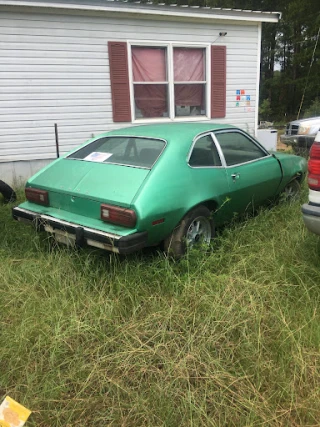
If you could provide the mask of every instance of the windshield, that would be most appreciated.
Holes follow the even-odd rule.
[[[118,136],[116,137],[106,137],[100,138],[71,154],[66,158],[103,163],[125,165],[150,169],[154,164],[160,155],[165,146],[165,142],[161,140],[137,137]]]

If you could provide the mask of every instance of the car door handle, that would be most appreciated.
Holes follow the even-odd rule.
[[[231,176],[231,177],[233,180],[234,181],[235,181],[240,178],[240,174],[238,173],[233,173]]]

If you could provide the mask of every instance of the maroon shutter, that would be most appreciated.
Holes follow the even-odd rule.
[[[110,74],[113,110],[113,122],[131,122],[131,110],[130,101],[129,82],[128,67],[127,44],[126,42],[115,42],[109,41],[108,45]]]
[[[226,116],[226,46],[211,46],[211,118],[222,118]]]

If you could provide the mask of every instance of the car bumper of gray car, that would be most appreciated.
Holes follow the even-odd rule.
[[[45,231],[53,234],[57,242],[70,246],[78,247],[82,247],[86,245],[126,255],[141,249],[146,246],[147,242],[148,232],[144,232],[134,233],[126,236],[122,236],[86,227],[51,217],[47,215],[40,214],[17,207],[12,209],[13,218],[21,222],[27,223],[34,226],[37,231]]]
[[[317,205],[305,204],[302,207],[302,213],[304,222],[308,230],[318,235],[320,235],[320,206]]]
[[[286,145],[290,145],[293,147],[306,148],[310,148],[315,138],[315,135],[285,135],[285,134],[280,136],[280,142]]]

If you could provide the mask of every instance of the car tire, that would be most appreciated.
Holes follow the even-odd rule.
[[[287,201],[293,201],[297,199],[299,197],[301,189],[301,186],[298,180],[296,178],[289,183],[287,184],[282,193],[281,198],[282,200]]]
[[[16,199],[16,194],[14,190],[7,184],[4,182],[0,180],[0,192],[3,196],[4,200],[7,204],[9,202],[14,202]]]
[[[170,236],[167,237],[164,242],[164,251],[176,259],[181,258],[186,253],[187,249],[201,243],[208,245],[213,237],[214,235],[214,224],[212,219],[210,210],[204,206],[198,206],[186,214],[179,224],[173,231]]]

